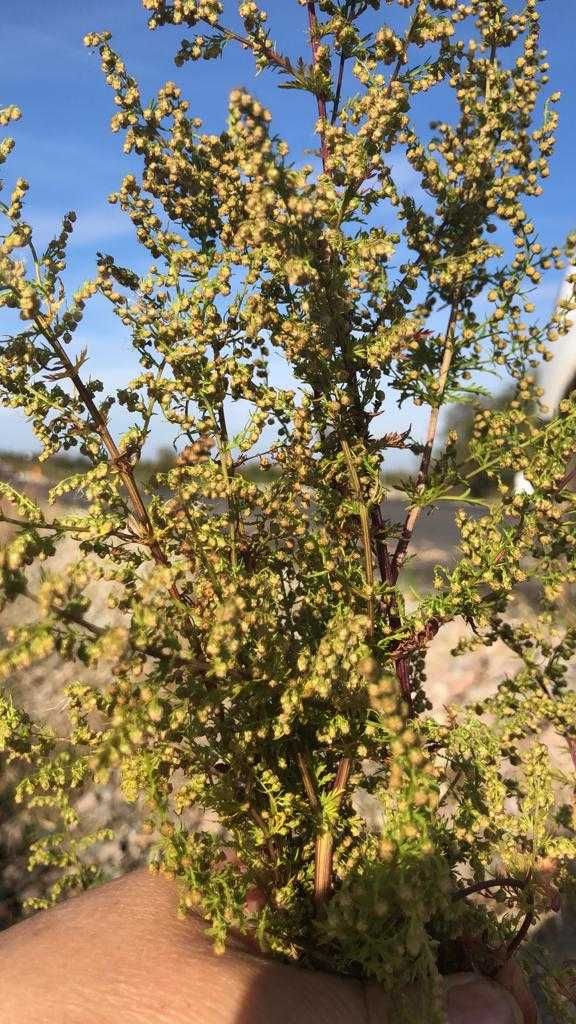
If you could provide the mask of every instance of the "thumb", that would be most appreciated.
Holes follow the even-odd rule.
[[[464,973],[446,976],[442,980],[444,991],[444,1002],[447,1024],[536,1024],[536,1017],[524,1016],[518,1003],[509,990],[498,983],[473,973]],[[366,983],[365,988],[365,997],[368,1024],[394,1024],[395,1018],[394,1007],[390,999],[385,996],[381,988],[373,983]],[[414,1006],[415,1017],[425,1023],[422,1005],[415,992],[406,992],[405,997],[412,1008],[412,1000],[418,1003],[418,1009]]]
[[[445,977],[444,982],[446,997],[446,1007],[449,1024],[533,1024],[534,1018],[525,1016],[516,1000],[507,987],[475,974],[463,973]]]
[[[502,986],[510,992],[518,1004],[523,1014],[525,1024],[538,1024],[538,1011],[536,1003],[528,985],[525,974],[520,964],[512,958],[501,969],[494,979]]]

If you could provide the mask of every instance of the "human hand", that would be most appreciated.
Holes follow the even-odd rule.
[[[176,918],[176,891],[172,882],[141,869],[25,921],[0,934],[0,1018],[8,1024],[134,1024],[394,1024],[394,1013],[377,987],[293,967],[256,955],[246,943],[233,939],[225,955],[217,958],[203,932],[202,922],[192,916],[183,921]],[[523,1024],[523,1014],[509,992],[497,984],[467,974],[448,979],[446,998],[449,1024]]]

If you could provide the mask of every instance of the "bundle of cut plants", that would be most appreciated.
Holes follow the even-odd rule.
[[[293,33],[277,38],[266,12],[249,0],[144,0],[150,30],[177,26],[175,80],[145,99],[107,31],[88,34],[118,108],[111,121],[133,166],[109,200],[124,211],[149,259],[141,274],[99,252],[92,277],[68,295],[64,282],[73,211],[42,253],[26,216],[26,180],[7,180],[1,205],[0,300],[9,332],[0,339],[0,399],[31,421],[45,459],[73,450],[87,460],[83,469],[52,487],[51,501],[73,491],[85,502],[61,515],[1,483],[2,518],[14,527],[2,551],[2,604],[32,598],[36,617],[10,629],[0,650],[2,746],[25,769],[16,797],[39,811],[31,862],[59,869],[44,905],[101,880],[79,817],[78,794],[118,777],[126,800],[137,802],[154,841],[151,865],[178,881],[182,912],[201,913],[217,952],[233,931],[256,937],[262,951],[295,964],[379,983],[387,993],[417,992],[420,1008],[398,999],[398,1013],[433,1024],[442,1020],[441,975],[464,970],[494,976],[512,961],[526,964],[572,1020],[557,964],[549,975],[523,952],[532,927],[556,908],[570,885],[575,842],[576,697],[566,678],[576,647],[576,623],[560,604],[576,577],[572,459],[576,450],[576,403],[568,396],[552,421],[539,416],[538,364],[569,329],[574,302],[566,300],[545,323],[532,298],[546,271],[572,265],[576,236],[547,251],[532,217],[554,145],[559,94],[550,94],[537,0],[293,0]],[[191,62],[225,60],[236,46],[252,57],[255,74],[272,76],[309,125],[309,152],[297,152],[283,139],[289,128],[258,99],[261,77],[230,92],[226,123],[209,132],[184,97]],[[467,638],[452,655],[502,642],[518,655],[518,669],[473,705],[432,709],[425,671],[426,649],[455,619],[467,624]],[[93,295],[108,300],[140,364],[137,376],[104,398],[74,337]],[[77,679],[66,691],[69,731],[61,736],[17,706],[9,693],[12,674],[54,652],[77,665]],[[420,518],[439,506],[451,510],[459,531],[458,552],[434,570],[433,587],[410,594],[405,575]],[[173,431],[175,459],[164,471],[143,479],[138,462],[161,417]],[[478,403],[464,451],[456,430],[441,433],[442,408]],[[390,469],[401,454],[414,469],[400,480],[405,512],[390,514]],[[93,621],[86,587],[96,580],[109,589],[110,619]],[[487,379],[513,390],[511,401],[489,409],[483,401]],[[524,623],[510,616],[511,604],[529,588],[533,614]],[[209,832],[191,827],[189,810],[201,806],[219,826]],[[72,537],[77,557],[62,571],[54,555]],[[510,480],[518,470],[532,483],[532,493],[515,493]],[[125,434],[113,436],[113,406],[124,407]],[[376,809],[369,821],[359,811],[359,789]],[[83,677],[96,666],[107,674],[104,686]],[[1,123],[19,119],[17,107],[6,107]],[[482,475],[485,497],[474,497],[474,479]]]

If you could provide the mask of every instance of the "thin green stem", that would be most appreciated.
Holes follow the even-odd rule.
[[[69,356],[42,316],[38,314],[34,321],[39,331],[50,344],[78,393],[107,452],[111,462],[120,475],[130,500],[140,532],[139,540],[147,545],[155,561],[159,564],[169,567],[168,559],[155,536],[154,529],[135,479],[132,467],[117,446],[109,430],[106,422]],[[172,583],[169,588],[172,595],[180,604],[184,600],[176,584]]]
[[[93,635],[97,637],[101,637],[105,635],[106,629],[98,626],[87,620],[79,613],[75,613],[63,608],[57,608],[58,614],[62,618],[85,629]],[[26,588],[21,594],[34,603],[39,604],[41,603],[37,595]]]
[[[453,302],[444,338],[443,353],[436,389],[435,402],[430,413],[422,458],[416,484],[418,491],[424,491],[430,472],[433,449],[438,428],[439,416],[443,398],[447,385],[455,348],[455,334],[459,302],[459,297]],[[401,568],[405,560],[417,521],[421,513],[422,507],[414,504],[410,509],[405,519],[401,535],[392,559],[392,582],[396,582]]]
[[[308,0],[307,7],[309,31],[313,62],[315,68],[318,64],[318,54],[320,42],[320,28],[317,16],[315,0]],[[328,122],[327,109],[326,101],[322,97],[317,95],[316,98],[320,123],[318,131],[321,145],[321,157],[323,170],[326,172],[329,155],[329,150],[326,142],[325,133],[325,127]]]
[[[370,624],[370,635],[374,636],[375,618],[374,585],[374,573],[370,526],[370,515],[363,496],[362,488],[349,444],[346,440],[342,440],[341,445],[346,461],[352,492],[358,506],[358,513],[361,525],[365,569],[366,585],[368,593],[367,599],[368,613]]]

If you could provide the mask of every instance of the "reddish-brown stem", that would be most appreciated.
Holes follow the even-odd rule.
[[[526,937],[535,917],[534,909],[530,909],[526,914],[523,922],[519,930],[506,948],[505,960],[507,961],[512,958]]]
[[[337,85],[333,106],[331,121],[331,125],[335,124],[338,116],[341,97],[342,92],[344,72],[346,60],[344,53],[340,53],[340,58]]]
[[[374,546],[381,580],[391,585],[396,582],[400,566],[395,560],[391,561],[386,543],[383,538],[383,524],[380,508],[370,510],[369,519],[365,515],[363,521],[363,542],[368,581],[373,583],[372,556],[372,543]],[[316,844],[315,863],[315,903],[320,906],[326,899],[331,887],[333,856],[333,841],[329,832],[318,836]],[[404,651],[396,658],[396,672],[403,696],[412,715],[411,689],[408,653]],[[307,8],[311,48],[314,66],[318,65],[319,29],[315,0],[307,0]],[[329,155],[325,132],[328,121],[326,101],[317,95],[322,166],[326,173]],[[349,366],[349,380],[359,427],[362,437],[366,434],[354,371]],[[341,55],[336,94],[332,115],[332,124],[336,120],[342,89],[345,60]],[[350,760],[344,757],[339,767],[335,788],[341,785],[343,794],[350,772]],[[394,628],[399,628],[400,620],[396,603],[392,600],[389,607],[390,625]],[[439,398],[444,390],[450,364],[449,360],[447,365],[442,367],[439,388]],[[403,59],[399,58],[388,87],[389,92],[403,65]],[[438,410],[436,410],[430,446],[430,458],[437,427]],[[451,347],[452,334],[448,328],[446,348]],[[370,604],[370,616],[372,624],[374,619],[374,606]],[[407,548],[413,532],[413,526],[405,543]],[[407,35],[408,39],[413,26],[413,21]],[[439,628],[435,621],[434,632]],[[426,477],[429,469],[429,463],[426,467]]]
[[[381,580],[386,583],[390,582],[391,566],[390,555],[386,544],[383,538],[384,528],[380,506],[376,506],[371,513],[375,550]]]
[[[314,0],[308,0],[307,6],[310,40],[314,65],[317,66],[318,62],[319,36],[319,26],[316,11],[316,5]],[[317,102],[319,118],[321,123],[319,131],[321,146],[321,155],[323,170],[326,171],[329,154],[328,148],[325,137],[325,127],[328,121],[327,114],[327,108],[325,100],[321,97],[317,95]]]
[[[525,890],[527,885],[527,881],[510,877],[501,877],[472,884],[464,889],[460,889],[452,894],[454,899],[462,899],[474,894],[482,894],[491,889],[514,889],[521,892]],[[512,958],[526,937],[534,919],[534,910],[531,904],[518,931],[506,948],[504,959],[508,961]],[[534,901],[529,898],[529,904]]]
[[[132,469],[117,446],[108,428],[105,420],[80,376],[74,364],[60,342],[40,316],[35,321],[38,329],[47,340],[60,360],[69,378],[75,387],[82,402],[88,413],[114,468],[118,471],[128,495],[140,532],[139,540],[148,546],[152,556],[159,565],[168,566],[169,562],[156,538],[146,507],[137,486]],[[180,603],[183,599],[175,584],[170,584],[170,593]]]
[[[391,657],[397,661],[407,658],[410,654],[422,649],[435,637],[441,627],[447,620],[436,617],[431,617],[422,629],[409,640],[401,642],[393,653]]]
[[[315,846],[315,862],[314,901],[317,907],[322,906],[328,897],[332,886],[333,862],[333,837],[330,831],[318,833]],[[308,0],[307,7],[311,49],[314,66],[318,65],[319,27],[314,0]],[[328,123],[326,101],[317,95],[317,103],[320,122],[319,133],[321,145],[321,157],[323,169],[326,173],[329,153],[325,137],[325,128]],[[337,804],[340,804],[347,786],[351,770],[352,762],[349,757],[343,757],[339,764],[332,791],[340,796]],[[365,557],[371,561],[371,551],[369,535],[365,540],[368,544],[368,551],[365,551]],[[304,773],[303,780],[308,793],[309,786]],[[315,810],[315,800],[311,798],[311,806]]]
[[[303,783],[311,808],[315,813],[319,813],[320,809],[320,803],[317,792],[315,783],[310,765],[307,756],[300,751],[296,754],[296,758]]]
[[[576,477],[576,466],[571,470],[566,472],[556,486],[554,490],[560,491],[566,488]]]
[[[527,882],[513,877],[501,877],[482,881],[471,885],[463,889],[459,889],[452,894],[454,899],[461,899],[477,893],[481,893],[486,890],[498,888],[510,888],[522,891],[526,888]]]
[[[333,848],[334,842],[332,833],[328,831],[323,831],[318,833],[316,840],[315,857],[314,901],[317,907],[323,906],[330,894],[332,885],[333,863]],[[339,807],[347,787],[352,766],[352,759],[346,756],[340,762],[331,792],[338,797],[338,807]]]
[[[294,69],[290,60],[277,52],[272,46],[262,46],[262,52],[266,58],[274,65],[287,73],[292,74]],[[252,50],[253,53],[257,54],[257,46],[249,37],[245,37],[220,24],[215,24],[214,28],[221,32],[225,37],[238,43],[245,48]]]
[[[318,907],[323,906],[330,893],[332,885],[333,861],[333,837],[329,831],[318,831],[315,843],[314,903]],[[299,751],[296,757],[303,783],[312,810],[319,819],[321,812],[321,805],[310,765],[306,755]],[[342,758],[331,790],[339,795],[338,805],[340,804],[346,789],[351,769],[352,762],[350,758]]]

